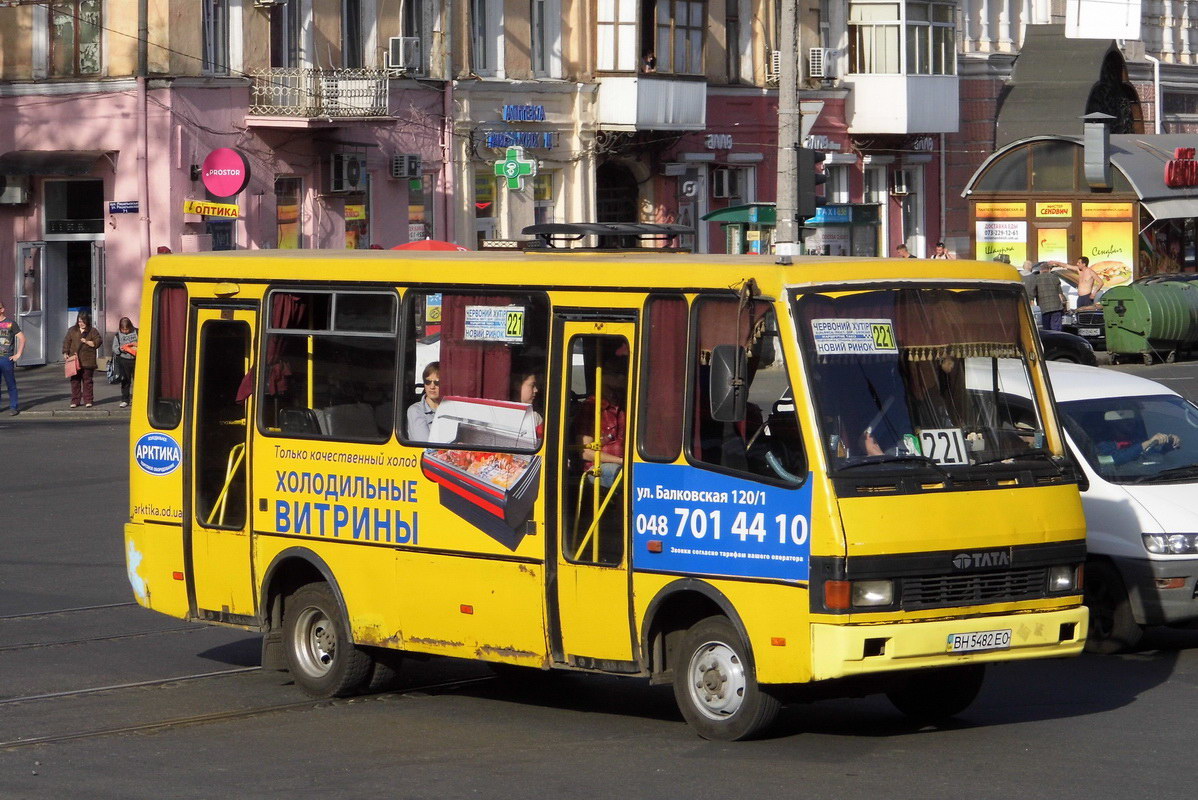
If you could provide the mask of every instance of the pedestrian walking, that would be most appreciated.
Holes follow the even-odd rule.
[[[16,362],[21,358],[25,344],[25,337],[16,321],[6,318],[6,306],[0,300],[0,376],[3,380],[9,399],[10,414],[14,416],[19,414],[19,404],[15,373]]]
[[[71,397],[70,408],[76,408],[81,404],[89,408],[94,405],[94,373],[97,366],[97,355],[102,345],[102,338],[98,330],[92,326],[90,313],[79,312],[76,323],[67,332],[62,345],[63,354],[68,363],[67,370],[71,386]],[[70,361],[75,360],[73,375]]]
[[[111,355],[117,365],[117,371],[120,378],[121,396],[120,408],[127,408],[132,401],[131,390],[135,370],[138,345],[138,331],[128,317],[121,317],[118,327],[118,332],[114,335],[111,351]]]
[[[1065,299],[1060,280],[1052,270],[1049,262],[1037,262],[1034,268],[1035,273],[1031,288],[1031,298],[1041,310],[1041,321],[1040,325],[1042,329],[1058,331],[1062,330],[1062,319],[1065,306]]]

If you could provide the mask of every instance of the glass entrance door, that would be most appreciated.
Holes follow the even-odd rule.
[[[43,365],[47,361],[44,266],[45,242],[22,242],[17,244],[17,284],[14,294],[17,299],[15,311],[19,327],[26,337],[24,353],[20,364],[25,365]]]

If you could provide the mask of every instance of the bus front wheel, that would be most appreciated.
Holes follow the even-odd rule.
[[[346,696],[360,692],[369,675],[373,662],[368,654],[353,644],[349,635],[347,622],[343,619],[331,589],[324,582],[302,586],[286,601],[284,617],[284,647],[287,666],[296,684],[307,694],[321,698]]]
[[[985,664],[970,665],[917,670],[903,676],[898,684],[887,692],[887,696],[894,706],[911,720],[921,725],[938,725],[964,711],[976,698],[981,688],[985,673]]]
[[[674,693],[677,704],[685,719],[704,739],[731,741],[750,738],[768,727],[779,711],[780,703],[760,688],[748,657],[748,649],[731,623],[725,617],[712,617],[698,622],[686,633],[676,657],[674,671]]]

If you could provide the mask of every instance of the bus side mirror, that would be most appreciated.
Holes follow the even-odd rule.
[[[747,381],[747,357],[744,348],[734,345],[716,345],[712,351],[710,366],[710,409],[713,420],[724,422],[738,422],[745,418],[748,388]]]

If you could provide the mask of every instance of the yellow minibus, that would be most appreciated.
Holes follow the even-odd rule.
[[[299,688],[317,697],[341,696],[393,686],[403,653],[436,654],[509,665],[635,676],[672,687],[682,715],[704,738],[741,739],[760,733],[793,694],[883,692],[912,719],[934,723],[963,711],[977,695],[987,663],[1077,654],[1085,642],[1087,617],[1080,591],[1085,529],[1073,464],[1067,459],[1035,329],[1016,271],[999,263],[821,257],[780,264],[766,257],[637,252],[420,253],[381,251],[246,251],[156,256],[147,265],[131,433],[131,503],[125,538],[129,579],[139,604],[171,616],[262,632],[264,665],[288,668]]]

